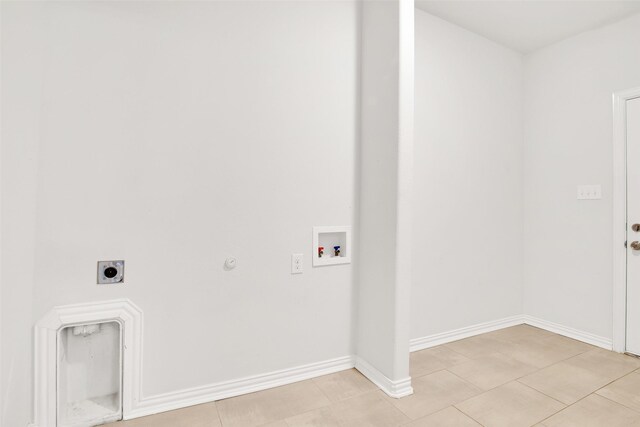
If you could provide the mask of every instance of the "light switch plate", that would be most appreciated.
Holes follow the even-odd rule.
[[[601,185],[579,185],[577,188],[577,200],[594,200],[601,199],[602,197]]]
[[[303,273],[303,254],[292,254],[291,259],[291,274],[299,274]]]

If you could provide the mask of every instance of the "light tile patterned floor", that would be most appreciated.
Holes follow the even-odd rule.
[[[515,427],[524,426],[561,427],[640,427],[640,359],[610,352],[529,326],[519,325],[411,354],[411,374],[413,379],[414,395],[401,399],[389,398],[354,369],[264,391],[129,421],[109,424],[113,427],[300,427],[304,426],[379,427],[405,426],[412,427]]]

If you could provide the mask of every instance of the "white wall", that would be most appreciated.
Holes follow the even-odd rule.
[[[28,2],[2,3],[2,179],[3,333],[3,426],[24,426],[30,417],[32,325],[54,305],[128,297],[144,310],[144,396],[153,395],[238,378],[352,354],[352,269],[350,265],[311,269],[311,228],[315,225],[341,225],[354,223],[358,89],[358,12],[356,2]],[[126,284],[117,286],[96,286],[96,260],[126,259]],[[290,254],[305,253],[305,274],[290,275]],[[232,255],[239,259],[234,271],[223,270],[224,259]]]
[[[44,58],[43,47],[45,41],[37,31],[27,32],[23,25],[44,28],[41,4],[33,2],[24,2],[16,9],[17,3],[0,2],[2,55],[0,80],[1,124],[0,134],[1,138],[0,174],[2,203],[0,241],[1,260],[0,282],[2,295],[0,344],[2,367],[0,374],[0,393],[2,400],[0,426],[24,426],[31,416],[32,360],[30,351],[32,339],[32,310],[34,286],[35,228],[38,146],[41,130],[39,126],[40,106],[42,87],[37,84],[41,79]]]
[[[412,337],[417,338],[515,314],[525,314],[607,339],[612,337],[612,199],[612,122],[611,93],[640,86],[640,57],[637,53],[637,42],[640,38],[640,15],[563,41],[525,56],[523,66],[519,55],[418,10],[416,20],[416,102],[414,283],[412,297]],[[603,200],[576,201],[576,186],[580,184],[603,184]],[[524,144],[517,142],[523,138],[520,124],[524,119]]]
[[[413,0],[362,2],[362,51],[360,183],[359,228],[357,331],[357,356],[371,365],[386,378],[396,382],[397,390],[390,390],[395,396],[410,393],[409,362],[409,343],[410,321],[409,311],[411,260],[405,255],[410,252],[411,222],[407,217],[411,212],[411,179],[413,104],[413,17],[414,9]]]
[[[401,123],[362,122],[363,156],[357,160],[359,20],[356,2],[2,2],[2,143],[1,162],[2,208],[1,371],[2,425],[22,426],[30,419],[32,325],[54,305],[129,297],[145,311],[144,395],[149,396],[352,354],[355,329],[360,353],[390,377],[400,378],[407,365],[401,354],[403,291],[394,285],[407,278],[404,259],[398,249],[401,153],[397,144]],[[418,10],[416,14],[416,115],[414,152],[411,338],[417,338],[518,314],[527,314],[605,337],[611,335],[611,92],[640,86],[640,16],[556,44],[524,58],[519,54]],[[361,232],[359,282],[379,285],[359,288],[356,329],[351,265],[311,269],[311,226],[353,224]],[[95,286],[97,259],[126,259],[126,283],[122,286]],[[363,112],[383,105],[398,113],[401,87],[368,98],[363,80]],[[603,201],[576,202],[575,185],[603,183]],[[398,56],[388,56],[384,72],[367,83],[399,81]],[[303,251],[307,261],[304,275],[289,275],[290,253]],[[362,172],[362,225],[356,223],[357,173]],[[395,32],[378,41],[393,51],[401,44]],[[231,254],[240,260],[237,270],[224,271],[222,262]],[[393,344],[392,352],[380,352],[375,340]],[[390,250],[394,254],[387,264],[369,261],[382,259]],[[381,316],[376,301],[391,311]],[[374,234],[383,224],[386,235]]]
[[[522,310],[522,124],[522,86],[523,60],[521,55],[420,10],[416,10],[416,68],[414,186],[412,321],[411,338],[418,338],[519,314]]]
[[[525,95],[526,138],[524,155],[525,269],[524,308],[526,314],[564,325],[608,339],[612,337],[612,130],[612,93],[640,86],[640,56],[637,49],[640,36],[640,14],[618,23],[582,34],[531,54],[526,58]],[[576,201],[576,186],[580,184],[602,184],[603,199],[594,201]]]

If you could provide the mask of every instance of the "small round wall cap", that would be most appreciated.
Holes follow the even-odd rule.
[[[235,268],[237,264],[237,261],[235,257],[230,257],[225,260],[225,267],[230,270]]]

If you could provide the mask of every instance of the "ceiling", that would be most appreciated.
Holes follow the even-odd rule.
[[[616,21],[635,13],[640,13],[640,0],[628,1],[602,0],[598,1],[566,0],[501,0],[497,1],[477,0],[415,0],[416,7],[503,45],[524,53],[528,53],[572,36]]]

